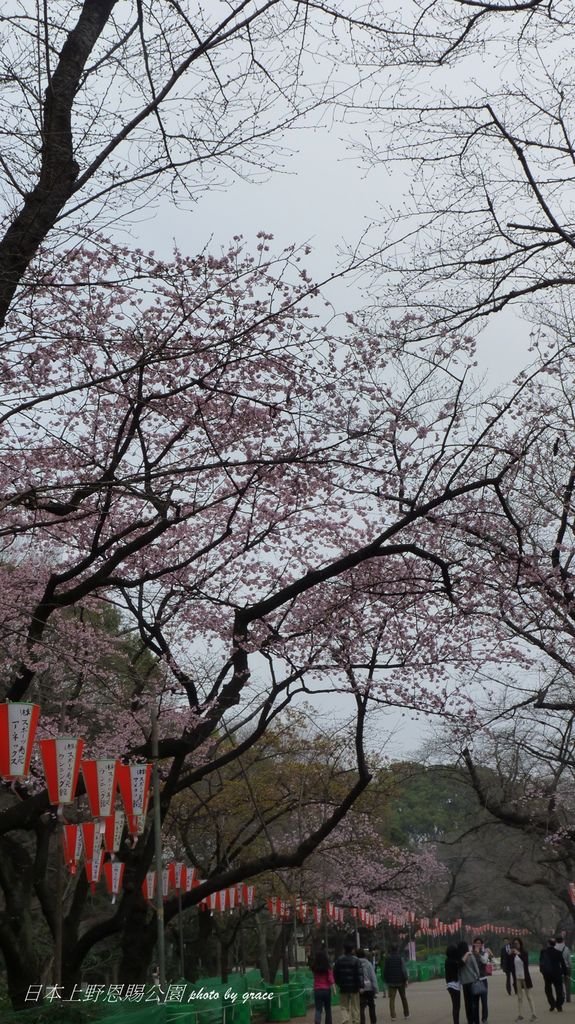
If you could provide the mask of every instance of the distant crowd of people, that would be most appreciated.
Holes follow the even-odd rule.
[[[340,996],[341,1024],[366,1024],[366,1014],[370,1024],[376,1024],[376,1010],[375,997],[379,990],[375,967],[364,951],[349,940],[344,945],[344,951],[332,967],[325,949],[318,951],[310,963],[314,977],[315,1024],[321,1024],[323,1015],[327,1024],[333,1024],[331,997],[337,986]],[[481,936],[476,936],[470,946],[464,941],[447,947],[445,957],[445,978],[450,998],[453,1024],[460,1024],[461,1011],[464,1007],[466,1024],[488,1024],[489,1011],[488,998],[489,992],[488,981],[497,959]],[[517,1000],[517,1022],[525,1021],[524,1012],[529,1012],[531,1022],[537,1021],[528,953],[520,937],[505,939],[499,957],[508,996],[515,995]],[[549,939],[540,953],[539,966],[550,1011],[562,1012],[564,1003],[571,1001],[571,956],[563,935]],[[404,1019],[410,1018],[407,994],[408,974],[405,961],[397,945],[392,945],[382,963],[381,974],[389,995],[389,1013],[394,1021],[399,998]]]

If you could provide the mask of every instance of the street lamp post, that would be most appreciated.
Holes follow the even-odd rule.
[[[156,888],[155,892],[157,925],[157,952],[159,981],[161,989],[165,989],[166,981],[165,952],[164,917],[162,873],[163,869],[162,858],[160,787],[158,769],[159,752],[157,712],[155,706],[151,712],[152,771],[154,843],[154,855],[156,875]]]

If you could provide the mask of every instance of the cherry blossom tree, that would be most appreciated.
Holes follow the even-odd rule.
[[[201,781],[172,802],[165,824],[175,851],[183,852],[202,877],[214,876],[228,864],[281,846],[297,844],[331,815],[347,788],[346,778],[352,767],[349,739],[343,726],[318,722],[311,709],[290,709],[281,716],[251,750],[217,774]],[[431,887],[442,883],[444,871],[431,848],[409,850],[390,845],[383,835],[386,808],[379,788],[369,788],[346,817],[299,868],[262,873],[257,880],[257,896],[253,909],[241,915],[243,938],[257,948],[265,978],[273,979],[294,922],[296,897],[309,907],[301,923],[307,933],[324,934],[327,899],[349,909],[356,906],[377,913],[404,913],[415,906],[421,910],[428,905]],[[213,934],[220,946],[222,970],[227,963],[230,947],[236,940],[240,917],[230,918],[200,914],[197,927],[204,964],[207,939]],[[287,901],[291,914],[288,924],[268,919],[267,900],[271,896]],[[319,906],[324,916],[319,925],[311,920],[311,906]],[[176,898],[165,907],[170,920],[177,910]],[[371,755],[371,769],[376,777],[380,774]]]
[[[402,324],[374,327],[351,316],[336,336],[315,312],[325,307],[296,250],[272,257],[269,238],[260,235],[254,255],[237,238],[226,252],[189,257],[176,252],[171,263],[94,238],[65,257],[46,252],[30,269],[25,290],[7,318],[1,359],[2,575],[0,610],[4,694],[7,699],[40,698],[46,713],[44,729],[86,731],[90,750],[130,757],[150,758],[149,708],[160,705],[163,818],[174,798],[241,758],[297,694],[346,692],[355,717],[346,782],[322,819],[291,840],[221,865],[186,901],[191,906],[209,892],[264,872],[298,867],[337,827],[371,780],[364,736],[368,708],[395,705],[453,717],[459,713],[457,684],[444,681],[468,664],[516,654],[507,627],[498,630],[494,616],[471,614],[492,595],[482,582],[484,551],[468,542],[477,522],[498,524],[506,514],[503,487],[540,436],[536,413],[515,422],[516,393],[493,402],[477,395],[468,375],[472,352],[465,340],[445,337],[434,349],[405,356]],[[11,989],[16,1002],[37,977],[30,925],[32,900],[38,899],[52,928],[56,909],[45,877],[50,829],[47,792],[33,785],[7,797],[0,823],[8,867],[1,883],[8,903],[19,893],[19,936],[10,913],[0,929],[0,946],[10,953]],[[152,836],[127,855],[126,892],[118,907],[103,919],[85,920],[86,881],[78,879],[65,918],[64,969],[67,981],[75,980],[87,951],[113,934],[122,937],[124,980],[137,980],[152,950],[140,885],[152,855]],[[26,866],[19,889],[14,877],[18,857]],[[26,834],[15,848],[14,830]]]

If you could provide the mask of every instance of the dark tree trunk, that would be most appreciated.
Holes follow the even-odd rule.
[[[35,1004],[31,1001],[26,1001],[26,997],[34,991],[34,985],[38,989],[41,983],[41,974],[39,965],[30,945],[26,947],[7,949],[2,943],[2,950],[6,968],[8,994],[15,1010],[28,1009]]]
[[[121,938],[122,954],[119,971],[123,984],[145,982],[152,958],[157,936],[155,914],[150,922],[147,906],[143,897],[134,902],[125,920]]]

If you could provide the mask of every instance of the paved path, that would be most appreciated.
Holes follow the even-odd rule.
[[[413,982],[408,986],[407,995],[410,1011],[410,1024],[452,1024],[451,1001],[446,989],[445,982],[441,979],[435,979],[427,982]],[[489,980],[489,1024],[514,1024],[517,1018],[517,1000],[514,994],[508,996],[505,989],[505,976],[500,972],[496,972]],[[531,970],[534,987],[532,991],[536,1011],[540,1024],[575,1024],[575,1001],[564,1005],[562,1014],[550,1013],[545,996],[542,979],[537,966],[533,966]],[[377,1024],[389,1024],[390,1020],[388,998],[382,998],[381,993],[376,999]],[[401,1004],[398,999],[396,1003],[397,1024],[403,1024]],[[333,1007],[333,1023],[340,1024],[339,1007]],[[524,999],[524,1010],[525,1024],[529,1023],[530,1011]],[[314,1018],[312,1009],[305,1020],[311,1024]],[[465,1014],[462,1000],[461,1024],[465,1024]]]

